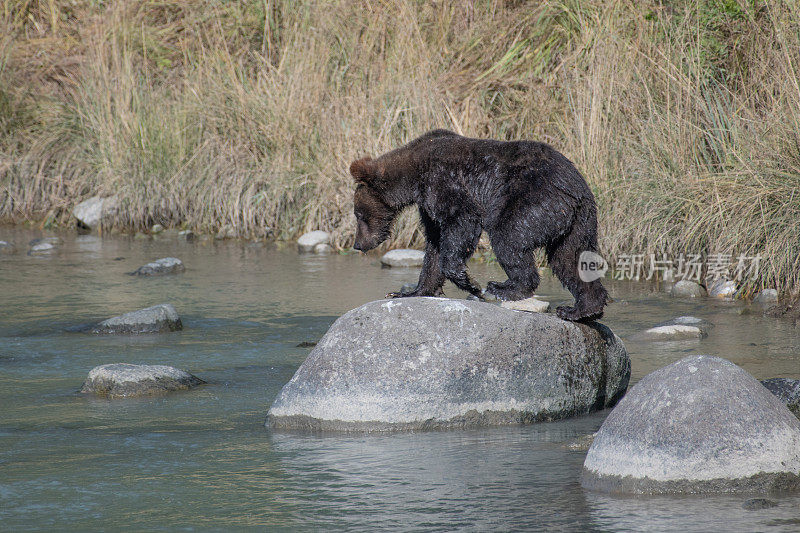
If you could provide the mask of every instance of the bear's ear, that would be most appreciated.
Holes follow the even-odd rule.
[[[350,166],[350,172],[352,176],[357,183],[369,184],[375,177],[375,171],[373,161],[369,156],[355,161]]]

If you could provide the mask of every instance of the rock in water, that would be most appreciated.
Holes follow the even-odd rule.
[[[298,250],[301,252],[313,252],[318,244],[329,244],[331,235],[327,232],[318,230],[317,231],[313,231],[303,234],[298,240]]]
[[[177,273],[185,272],[185,267],[180,259],[172,257],[168,257],[166,258],[162,258],[142,266],[129,275],[148,276],[152,276]]]
[[[777,289],[762,289],[757,295],[752,302],[763,305],[770,305],[778,303],[778,297],[779,295]]]
[[[690,316],[683,316],[658,324],[652,328],[636,334],[631,339],[641,341],[663,341],[684,340],[705,338],[708,334],[708,330],[712,328],[712,324],[702,319]]]
[[[734,281],[721,278],[714,281],[709,287],[708,294],[712,297],[720,299],[734,299],[738,291],[738,287]]]
[[[688,298],[694,298],[707,296],[707,291],[699,284],[693,281],[687,280],[681,280],[674,284],[670,292],[673,297]]]
[[[16,252],[16,249],[13,243],[8,243],[10,242],[0,240],[0,255],[5,254],[12,254]]]
[[[145,396],[160,394],[178,390],[184,390],[206,382],[187,372],[170,366],[160,365],[138,365],[121,363],[98,366],[92,369],[83,385],[81,392],[114,398]]]
[[[800,489],[800,423],[780,401],[744,370],[721,358],[701,355],[688,357],[645,376],[620,402],[603,423],[586,457],[581,483],[585,488],[620,493],[751,492]]]
[[[83,225],[91,229],[95,229],[100,226],[103,220],[116,214],[118,210],[119,204],[118,198],[114,196],[103,198],[96,196],[77,205],[73,210],[73,216]]]
[[[800,380],[796,379],[780,378],[773,378],[761,381],[762,385],[768,389],[773,394],[788,407],[788,408],[796,417],[800,418]]]
[[[276,399],[269,412],[268,423],[277,428],[309,428],[325,430],[375,430],[435,428],[516,424],[558,419],[612,406],[625,392],[630,374],[630,360],[620,339],[599,322],[586,325],[563,321],[552,315],[511,311],[488,303],[440,298],[406,298],[371,302],[345,314],[333,324]]]
[[[162,304],[131,312],[105,320],[90,329],[93,334],[134,334],[157,333],[182,330],[182,323],[180,317],[173,306],[169,304]]]
[[[422,266],[424,257],[424,252],[419,250],[407,249],[396,249],[388,252],[381,257],[381,261],[382,265],[390,267],[418,267]]]

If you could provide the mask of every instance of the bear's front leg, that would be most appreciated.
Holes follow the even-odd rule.
[[[443,295],[442,287],[444,283],[445,279],[440,267],[439,260],[439,253],[436,245],[429,240],[426,246],[425,254],[422,268],[417,286],[413,291],[405,292],[391,292],[385,297],[390,298],[407,297],[426,296],[439,296]]]
[[[456,224],[442,228],[440,248],[440,266],[443,274],[459,288],[483,300],[482,288],[470,277],[467,270],[466,261],[473,253],[480,237],[481,227],[478,220],[466,220],[462,219]]]

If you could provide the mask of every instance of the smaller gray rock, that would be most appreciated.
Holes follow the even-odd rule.
[[[166,229],[160,224],[154,224],[151,228],[151,233],[156,234],[158,234],[164,231]]]
[[[634,335],[631,340],[642,341],[667,341],[697,339],[705,338],[713,324],[699,318],[690,316],[682,316],[659,324],[649,329]]]
[[[501,303],[501,307],[519,311],[545,313],[550,309],[550,303],[546,301],[538,299],[537,297],[533,297],[515,301],[504,301]]]
[[[584,488],[610,492],[633,493],[759,492],[800,490],[800,423],[779,400],[743,369],[726,360],[716,357],[698,355],[687,357],[645,376],[623,398],[603,423],[586,457],[581,482]]]
[[[138,365],[122,363],[97,366],[91,370],[81,389],[81,393],[92,394],[113,398],[121,398],[156,395],[178,390],[185,390],[204,383],[203,380],[185,371],[170,366],[160,365]]]
[[[776,378],[769,379],[760,381],[767,389],[781,400],[796,417],[800,418],[800,379]]]
[[[29,242],[29,246],[33,247],[39,244],[47,243],[56,246],[63,244],[63,240],[59,237],[53,236],[46,237],[38,238],[34,239]]]
[[[185,267],[180,259],[172,257],[165,258],[162,258],[142,266],[129,275],[148,276],[152,276],[168,274],[180,273],[185,271]]]
[[[680,280],[674,284],[670,293],[673,297],[686,298],[695,298],[707,296],[707,291],[699,283],[688,280]]]
[[[114,196],[103,198],[99,196],[95,196],[75,206],[73,210],[73,216],[83,225],[89,228],[95,229],[100,226],[103,220],[113,216],[118,212],[119,204],[118,198]]]
[[[0,239],[0,255],[5,254],[12,254],[16,252],[16,248],[13,243],[12,243],[5,241],[1,241]]]
[[[772,305],[777,303],[779,295],[777,289],[762,289],[753,300],[753,302],[762,305]]]
[[[419,250],[407,249],[396,249],[388,252],[382,256],[381,261],[382,265],[389,267],[418,267],[422,266],[424,257],[424,252]]]
[[[178,236],[188,242],[193,242],[196,238],[196,234],[191,230],[183,230],[178,233]]]
[[[709,287],[708,293],[710,297],[721,299],[734,299],[738,291],[738,287],[734,281],[721,278],[712,282]]]
[[[319,243],[321,244],[317,244],[314,248],[314,253],[322,255],[329,254],[333,252],[333,248],[328,244],[326,243]]]
[[[96,334],[136,334],[157,333],[182,330],[182,322],[175,308],[169,304],[162,304],[131,312],[108,319],[92,327],[90,331]]]
[[[56,247],[55,245],[49,242],[41,242],[31,246],[29,251],[29,255],[43,255],[51,253],[55,251]]]
[[[330,244],[331,237],[328,232],[320,230],[308,232],[300,237],[297,242],[298,246],[298,251],[302,253],[311,252],[315,251],[316,246],[322,244]]]

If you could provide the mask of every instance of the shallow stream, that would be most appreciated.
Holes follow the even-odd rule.
[[[272,401],[312,348],[297,348],[300,342],[318,340],[339,315],[416,279],[417,269],[382,269],[376,255],[298,255],[294,247],[211,240],[187,244],[170,235],[152,240],[60,234],[64,241],[51,255],[27,256],[28,242],[43,232],[0,226],[0,239],[17,243],[17,253],[0,258],[0,530],[117,530],[234,529],[375,531],[380,529],[425,530],[713,531],[800,531],[800,496],[770,496],[779,506],[757,511],[743,510],[744,495],[617,498],[584,491],[577,481],[586,452],[570,451],[564,444],[598,429],[607,412],[552,423],[476,430],[386,434],[318,435],[273,432],[263,425]],[[614,301],[602,321],[624,339],[633,363],[633,381],[688,354],[705,353],[727,358],[759,378],[800,376],[800,329],[787,322],[762,317],[759,309],[741,302],[679,301],[647,284],[608,283]],[[91,367],[114,362],[165,364],[187,369],[209,383],[194,390],[151,399],[106,400],[81,396],[77,392]],[[95,336],[69,331],[76,326],[163,302],[173,303],[183,319],[184,331],[152,336]],[[680,315],[694,315],[716,324],[707,339],[658,343],[629,341],[632,334]],[[188,269],[183,274],[151,278],[125,275],[148,261],[167,256],[181,257]],[[555,304],[571,299],[552,277],[545,275],[539,294]],[[474,262],[469,266],[480,283],[505,277],[497,264]],[[464,297],[450,284],[447,296]]]

